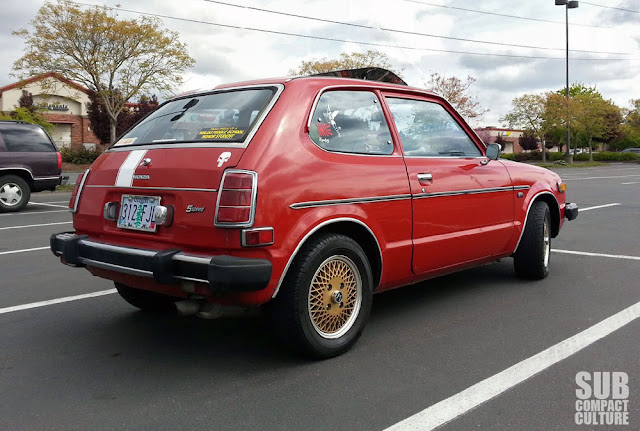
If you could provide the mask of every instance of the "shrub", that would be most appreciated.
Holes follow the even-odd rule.
[[[611,152],[598,152],[593,154],[593,161],[633,161],[640,160],[640,155],[633,153]],[[579,161],[585,161],[589,160],[589,153],[582,153],[574,156],[574,160]]]
[[[101,152],[98,150],[90,150],[83,148],[73,150],[65,147],[60,150],[62,157],[63,162],[67,163],[82,164],[88,164],[92,163],[100,156]]]

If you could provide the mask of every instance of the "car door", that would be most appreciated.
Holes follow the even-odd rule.
[[[412,195],[413,229],[413,269],[416,275],[439,270],[504,253],[513,233],[513,207],[514,193],[509,175],[505,167],[498,161],[490,161],[484,155],[484,148],[472,137],[468,129],[446,104],[434,98],[385,94],[386,102],[395,122],[397,134],[402,146]]]
[[[29,170],[35,179],[52,177],[60,174],[58,167],[58,159],[56,153],[56,147],[43,129],[36,125],[27,124],[15,122],[5,122],[0,125],[0,132],[5,150],[2,154],[5,160],[2,164],[6,166],[17,168],[23,168]]]

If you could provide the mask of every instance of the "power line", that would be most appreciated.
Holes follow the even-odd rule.
[[[236,29],[272,34],[319,40],[347,43],[353,43],[361,45],[423,51],[480,56],[516,58],[537,59],[565,60],[565,57],[531,56],[511,54],[485,53],[418,47],[377,43],[327,37],[306,35],[302,34],[248,27],[217,23],[213,22],[173,16],[148,12],[144,12],[128,9],[103,5],[106,9],[126,12],[155,17],[208,25],[225,28]],[[570,60],[587,61],[617,61],[640,60],[635,58],[577,58],[575,57]],[[72,1],[72,3],[83,6],[95,7],[100,5]]]
[[[602,5],[589,2],[585,1],[582,1],[583,4],[587,4],[593,6],[602,8],[611,9],[627,12],[640,14],[640,11],[617,7],[607,6]]]
[[[313,17],[297,14],[244,5],[239,5],[217,0],[204,0],[204,1],[217,4],[238,8],[251,10],[285,16],[309,20],[317,22],[323,22],[373,30],[380,30],[389,32],[435,38],[482,44],[520,48],[561,51],[564,52],[566,48],[558,48],[534,46],[530,45],[512,44],[499,42],[487,41],[439,35],[381,27],[326,19],[317,17]],[[629,53],[611,52],[572,49],[569,51],[576,52],[598,54],[621,55],[633,55]]]
[[[445,5],[441,5],[433,3],[423,1],[413,0],[400,0],[406,2],[420,4],[435,7],[457,10],[476,13],[496,16],[512,18],[525,20],[541,22],[566,25],[564,21],[558,21],[534,18],[493,12],[458,7]],[[609,26],[604,26],[585,24],[574,23],[570,23],[570,25],[575,26],[589,27],[600,28],[613,28]]]

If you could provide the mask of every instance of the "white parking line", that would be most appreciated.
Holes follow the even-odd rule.
[[[640,256],[622,255],[616,255],[599,253],[585,252],[568,250],[556,249],[550,250],[553,252],[567,254],[579,255],[595,257],[601,257],[619,259],[636,260],[640,261]]]
[[[30,228],[34,227],[51,226],[56,225],[69,224],[74,223],[71,221],[67,222],[48,223],[44,224],[22,225],[18,226],[4,227],[0,228],[0,230],[8,230],[15,229]]]
[[[3,314],[18,311],[51,305],[68,302],[85,299],[107,295],[109,295],[117,292],[117,289],[111,289],[107,290],[101,291],[91,293],[73,296],[66,297],[43,301],[4,308],[0,308],[0,314]]]
[[[67,200],[61,201],[53,201],[49,202],[49,201],[42,202],[34,201],[30,201],[33,203],[38,203],[55,204],[68,204],[69,202],[68,198]]]
[[[617,206],[621,205],[621,203],[610,203],[612,204],[607,204],[589,207],[583,208],[579,208],[579,212],[589,211],[590,210],[608,207]]]
[[[611,176],[591,177],[584,177],[564,178],[563,176],[563,181],[568,180],[581,180],[600,179],[619,178],[636,177],[640,176],[640,174],[635,174],[631,175]]]
[[[66,212],[64,213],[69,213],[69,209],[65,209],[67,210],[54,210],[46,211],[28,212],[10,213],[0,214],[0,217],[15,216],[20,216],[38,214],[57,213]]]
[[[639,184],[640,182],[626,182],[624,183],[620,183],[623,185]]]
[[[5,255],[21,253],[28,252],[50,249],[50,248],[51,247],[47,246],[45,247],[29,248],[27,249],[15,250],[0,252],[0,255]]]
[[[68,208],[68,206],[66,205],[58,205],[50,203],[33,202],[29,202],[28,205],[36,205],[53,207]]]
[[[626,309],[575,335],[484,380],[390,427],[386,431],[432,430],[464,414],[470,410],[492,399],[500,394],[576,353],[640,317],[640,302]]]

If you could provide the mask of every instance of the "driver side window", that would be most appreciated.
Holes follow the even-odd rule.
[[[325,150],[346,153],[383,155],[389,155],[393,153],[393,145],[390,133],[377,97],[374,93],[367,91],[328,91],[321,96],[314,112],[310,126],[309,135],[314,143]]]
[[[398,130],[405,155],[409,157],[480,157],[482,153],[472,140],[443,106],[437,103],[410,99],[386,98]]]

